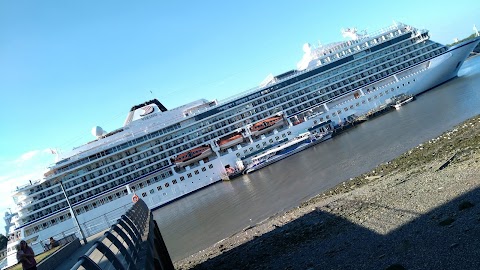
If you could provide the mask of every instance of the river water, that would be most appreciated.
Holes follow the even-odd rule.
[[[153,215],[159,226],[168,249],[173,260],[179,260],[207,247],[247,227],[255,224],[279,212],[294,208],[304,201],[333,187],[343,181],[369,171],[381,163],[387,162],[419,144],[434,138],[467,119],[480,114],[480,56],[465,62],[456,78],[417,97],[415,101],[404,106],[400,109],[366,122],[332,139],[251,174],[240,177],[228,182],[219,182],[154,211]]]

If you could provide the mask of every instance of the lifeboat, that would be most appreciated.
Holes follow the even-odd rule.
[[[237,132],[230,134],[219,139],[217,142],[218,145],[222,150],[238,144],[244,141],[244,138],[241,133]]]
[[[45,174],[44,172],[44,176],[45,178],[50,176],[54,174],[56,172],[54,170],[51,170],[47,171]]]
[[[254,136],[257,136],[273,129],[282,125],[283,123],[283,117],[281,116],[274,116],[260,121],[254,124],[250,127],[251,134]]]
[[[175,164],[180,167],[183,167],[190,164],[194,162],[202,159],[212,154],[213,152],[209,145],[203,145],[205,146],[200,146],[189,150],[178,155],[176,157],[174,161]]]

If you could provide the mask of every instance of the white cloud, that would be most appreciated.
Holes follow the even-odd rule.
[[[30,160],[35,157],[39,152],[40,154],[40,151],[38,150],[32,150],[34,151],[30,151],[21,155],[19,159],[17,159],[17,162],[24,162]]]
[[[4,229],[5,224],[3,218],[4,213],[10,208],[14,211],[15,207],[14,202],[11,196],[13,191],[18,187],[28,184],[30,180],[39,180],[43,178],[43,174],[47,171],[47,167],[53,163],[56,156],[51,154],[51,149],[45,149],[43,150],[33,150],[25,153],[16,158],[8,158],[0,157],[0,183],[0,203],[0,233],[5,234]]]

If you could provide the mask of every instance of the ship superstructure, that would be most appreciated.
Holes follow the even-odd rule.
[[[50,168],[43,180],[17,189],[14,193],[14,199],[17,205],[17,212],[12,221],[15,225],[15,231],[10,234],[10,246],[15,245],[21,237],[33,243],[40,242],[73,226],[72,216],[66,200],[67,196],[81,225],[91,219],[120,206],[129,204],[133,193],[140,197],[153,209],[220,180],[228,168],[236,167],[239,161],[246,162],[277,144],[287,141],[304,132],[323,132],[353,115],[359,116],[385,103],[394,96],[404,93],[416,95],[456,76],[459,68],[472,49],[478,44],[478,39],[448,47],[430,40],[428,32],[399,23],[370,34],[360,33],[353,29],[344,30],[343,34],[353,39],[347,41],[335,43],[313,49],[309,46],[304,46],[305,55],[296,69],[277,76],[271,76],[260,86],[223,101],[200,100],[169,110],[156,99],[131,107],[123,127],[108,133],[98,130],[97,139],[75,149]],[[65,186],[66,195],[61,191],[60,182]],[[9,255],[14,254],[11,248]]]

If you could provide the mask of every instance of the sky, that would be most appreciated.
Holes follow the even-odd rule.
[[[454,2],[434,1],[301,1],[208,1],[131,1],[115,0],[49,1],[1,0],[0,5],[0,95],[2,102],[0,108],[0,191],[0,215],[15,208],[10,194],[16,187],[41,178],[47,167],[55,162],[56,155],[52,154],[52,150],[64,153],[93,139],[91,128],[98,125],[108,132],[121,127],[131,107],[157,97],[168,110],[201,98],[221,100],[255,87],[270,74],[279,74],[295,68],[303,55],[302,46],[307,42],[313,45],[342,41],[341,29],[355,27],[360,30],[373,31],[392,25],[393,21],[401,22],[430,31],[432,40],[445,44],[452,43],[454,38],[464,38],[473,33],[473,24],[480,28],[480,1],[459,0]],[[4,233],[3,217],[0,221],[0,233]]]

